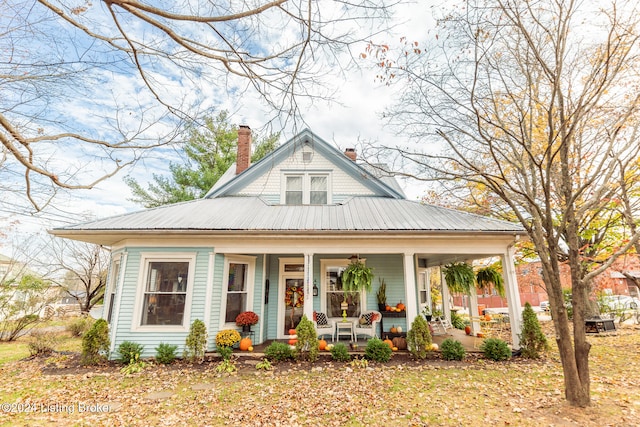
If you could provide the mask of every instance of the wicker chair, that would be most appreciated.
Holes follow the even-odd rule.
[[[372,338],[378,336],[377,331],[378,325],[382,317],[381,313],[378,311],[372,310],[364,313],[354,322],[354,326],[353,328],[355,337],[357,340],[358,335],[365,335]]]
[[[318,338],[320,338],[325,335],[330,335],[333,343],[334,339],[335,325],[334,321],[330,319],[323,313],[318,313],[314,312],[314,326],[316,330]]]

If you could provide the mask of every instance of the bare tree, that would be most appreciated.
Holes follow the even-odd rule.
[[[63,292],[76,300],[82,313],[87,313],[98,303],[102,301],[105,292],[109,261],[109,252],[99,245],[92,244],[51,237],[50,247],[52,252],[48,267],[50,280],[61,288]]]
[[[392,3],[382,0],[359,0],[352,2],[341,0],[204,1],[189,0],[159,7],[136,0],[104,0],[82,2],[63,0],[9,0],[3,2],[0,14],[0,51],[4,52],[0,66],[0,136],[0,187],[19,200],[26,198],[36,210],[44,209],[59,189],[82,189],[91,188],[142,157],[148,149],[161,147],[176,141],[181,123],[217,106],[220,100],[237,99],[245,92],[255,93],[285,119],[299,116],[299,97],[330,98],[328,70],[341,71],[349,59],[352,45],[383,29],[380,19],[385,18]]]
[[[601,2],[488,0],[467,2],[440,20],[432,45],[424,47],[407,42],[397,57],[387,46],[370,44],[368,52],[383,66],[382,80],[402,84],[402,96],[385,117],[417,143],[412,147],[389,147],[405,161],[402,174],[440,183],[441,187],[458,190],[468,184],[484,186],[496,195],[526,229],[541,262],[564,373],[565,395],[571,405],[586,406],[590,404],[589,344],[585,332],[585,319],[592,312],[589,300],[593,279],[636,244],[640,234],[634,227],[638,220],[637,199],[639,144],[637,137],[640,110],[638,32],[637,2],[615,1],[605,8]],[[573,330],[563,303],[560,269],[562,262],[570,265],[573,309]],[[624,240],[613,241],[611,234],[625,232]],[[621,203],[628,196],[628,209]],[[625,216],[614,212],[624,209]]]

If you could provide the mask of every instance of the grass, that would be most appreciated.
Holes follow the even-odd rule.
[[[215,374],[215,362],[200,365],[176,364],[169,366],[153,365],[141,373],[128,376],[121,374],[118,365],[87,368],[69,367],[51,371],[54,365],[64,366],[66,361],[58,356],[38,360],[12,361],[21,351],[19,342],[12,344],[15,348],[2,354],[13,354],[0,367],[0,402],[57,402],[78,408],[79,403],[88,402],[109,405],[110,411],[102,413],[24,413],[0,414],[0,425],[157,425],[302,425],[341,426],[385,425],[394,426],[417,425],[450,426],[482,424],[528,426],[553,425],[573,426],[636,425],[640,408],[640,381],[637,374],[640,370],[640,328],[621,330],[618,335],[588,337],[592,344],[591,367],[593,405],[587,409],[570,408],[564,400],[562,370],[556,350],[552,350],[546,359],[539,361],[516,359],[505,362],[492,362],[481,358],[457,362],[431,360],[421,364],[391,365],[370,364],[374,369],[351,369],[347,363],[298,364],[274,364],[274,372],[257,371],[254,366],[239,360],[240,374],[228,376]],[[79,340],[66,338],[61,341],[68,349],[79,349]],[[155,400],[154,393],[169,392],[170,397]]]

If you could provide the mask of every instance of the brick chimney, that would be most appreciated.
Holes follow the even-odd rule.
[[[357,156],[356,152],[354,148],[346,148],[344,154],[353,161],[356,161]]]
[[[240,125],[238,132],[237,154],[236,167],[236,175],[238,175],[244,171],[250,166],[251,150],[251,129],[246,125]]]

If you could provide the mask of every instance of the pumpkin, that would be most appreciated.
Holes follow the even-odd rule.
[[[487,321],[491,321],[492,319],[490,315],[488,314],[487,313],[484,317],[484,320]]]
[[[399,326],[395,329],[397,329],[397,333],[402,333],[403,330],[401,326]]]
[[[399,348],[397,349],[403,350],[407,349],[407,342],[405,338],[401,337],[396,337],[392,339],[393,346]]]
[[[436,351],[440,348],[439,347],[437,343],[432,343],[431,345],[431,349],[432,351]]]
[[[253,352],[254,348],[253,346],[250,346],[248,349],[249,352]]]
[[[401,302],[399,302],[396,306],[396,307],[398,311],[402,311],[405,310],[406,306]]]
[[[246,337],[242,339],[241,340],[239,344],[239,349],[242,351],[248,351],[252,344],[251,338],[247,337]]]
[[[396,347],[392,347],[392,351],[398,351],[398,348]]]
[[[326,349],[327,351],[331,351],[333,349],[334,345],[332,344],[327,344]]]
[[[391,307],[388,305],[385,306],[385,311],[391,311]]]
[[[484,338],[484,334],[482,332],[478,332],[477,335],[478,338]]]
[[[289,329],[289,335],[296,335],[297,331],[296,333],[296,329]]]
[[[384,340],[384,344],[385,342],[392,350],[394,346],[394,345],[392,341],[392,339],[391,341],[388,337]]]
[[[466,327],[465,325],[465,331],[466,335],[470,335],[471,333],[471,326],[467,325]]]
[[[288,343],[290,346],[294,346],[297,342],[297,339],[289,339]]]
[[[394,324],[390,329],[390,333],[396,334],[397,332],[398,334],[397,328]]]
[[[321,339],[320,341],[319,339],[318,346],[319,350],[322,351],[326,349],[327,347],[327,341],[323,339]]]

